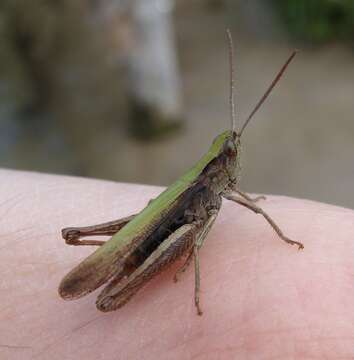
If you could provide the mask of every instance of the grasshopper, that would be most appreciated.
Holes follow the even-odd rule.
[[[186,258],[184,264],[177,270],[174,281],[187,269],[188,265],[194,260],[195,280],[195,293],[194,300],[198,315],[202,314],[200,303],[200,284],[199,251],[220,210],[223,198],[230,200],[251,210],[257,214],[261,214],[282,240],[291,245],[297,245],[300,250],[304,244],[287,238],[268,214],[255,203],[260,197],[254,199],[239,189],[241,141],[243,132],[250,120],[266,99],[297,52],[292,53],[242,126],[240,131],[236,131],[234,95],[233,45],[231,33],[227,30],[229,49],[231,79],[230,84],[231,130],[227,130],[216,137],[208,151],[197,164],[146,206],[140,213],[117,220],[93,226],[64,228],[61,234],[68,245],[97,245],[98,249],[67,274],[61,282],[59,288],[59,295],[66,300],[77,299],[93,291],[105,283],[109,282],[97,298],[96,305],[98,309],[104,312],[115,310],[125,305],[138,290],[153,277],[182,257]],[[81,238],[92,236],[107,235],[112,236],[108,241],[85,239]]]

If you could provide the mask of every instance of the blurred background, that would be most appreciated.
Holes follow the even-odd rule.
[[[242,189],[250,192],[280,194],[312,199],[354,208],[354,2],[350,0],[258,0],[241,1],[220,0],[31,0],[0,0],[0,167],[84,176],[127,182],[168,185],[190,167],[206,152],[214,137],[230,126],[228,53],[225,28],[231,29],[236,47],[236,109],[240,126],[293,49],[301,50],[272,94],[244,133]]]

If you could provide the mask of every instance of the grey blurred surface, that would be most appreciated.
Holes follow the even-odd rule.
[[[229,113],[228,94],[229,82],[227,46],[225,28],[231,27],[236,45],[236,106],[239,125],[243,122],[292,50],[299,45],[290,42],[272,14],[261,1],[239,2],[227,2],[227,7],[214,11],[207,10],[201,1],[178,5],[175,15],[179,63],[181,69],[185,115],[185,130],[178,136],[154,143],[140,143],[129,138],[124,130],[118,131],[97,132],[97,141],[88,144],[83,141],[81,153],[85,167],[84,175],[119,181],[166,185],[172,182],[199,159],[208,148],[216,135],[229,127]],[[303,47],[286,74],[245,132],[243,140],[243,166],[242,189],[249,192],[279,194],[312,199],[354,208],[354,52],[349,48],[336,44],[314,49]],[[71,173],[73,155],[66,149],[42,154],[27,162],[6,161],[2,164],[14,168],[65,173]]]
[[[354,53],[349,49],[336,45],[314,50],[307,48],[301,50],[283,78],[245,132],[243,142],[243,165],[242,188],[250,192],[279,194],[312,199],[354,208]],[[240,124],[242,123],[290,53],[295,46],[289,43],[277,25],[264,19],[257,29],[249,28],[244,22],[246,17],[253,14],[246,8],[238,16],[244,20],[229,19],[222,14],[200,13],[196,5],[194,13],[190,6],[187,12],[178,14],[177,21],[184,89],[185,108],[187,128],[182,137],[151,145],[126,144],[122,160],[125,165],[125,174],[120,176],[121,181],[136,181],[167,185],[196,161],[208,148],[215,135],[229,126],[228,87],[229,83],[227,47],[224,33],[226,24],[230,25],[236,42],[237,114]]]

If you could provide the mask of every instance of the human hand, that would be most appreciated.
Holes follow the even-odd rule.
[[[354,211],[347,209],[300,199],[269,196],[259,203],[290,238],[304,243],[305,249],[301,251],[282,242],[263,218],[233,203],[225,201],[216,222],[200,251],[202,316],[197,316],[194,304],[194,273],[192,265],[175,285],[172,280],[178,264],[155,278],[133,297],[127,305],[117,311],[105,314],[97,311],[95,305],[96,292],[76,301],[66,302],[59,297],[57,290],[61,278],[82,259],[96,248],[66,246],[59,231],[64,227],[89,225],[115,219],[135,213],[144,207],[149,199],[156,197],[162,188],[108,182],[78,178],[2,170],[1,175],[0,238],[0,273],[2,277],[0,289],[0,359],[267,359],[354,358]]]

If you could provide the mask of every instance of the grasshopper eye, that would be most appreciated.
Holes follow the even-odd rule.
[[[229,156],[235,156],[237,154],[237,150],[235,142],[230,139],[226,141],[224,145],[224,152]]]

